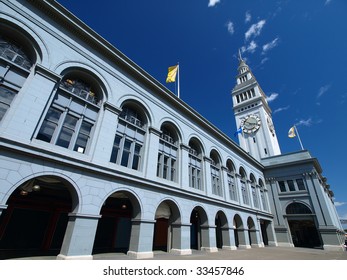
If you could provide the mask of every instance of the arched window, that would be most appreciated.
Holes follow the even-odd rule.
[[[194,139],[191,139],[189,143],[189,148],[190,146],[189,153],[189,186],[192,188],[196,189],[203,190],[202,173],[202,152],[201,147],[198,141]]]
[[[253,174],[251,174],[250,179],[251,183],[251,187],[253,203],[255,208],[259,208],[259,202],[257,190],[256,184],[256,180]]]
[[[41,140],[69,149],[82,153],[85,153],[91,138],[92,131],[99,112],[101,100],[101,94],[97,87],[81,79],[71,75],[67,75],[59,85],[57,92],[37,135],[37,139]]]
[[[212,189],[212,193],[219,196],[223,196],[222,185],[222,183],[220,179],[220,162],[219,157],[216,151],[214,149],[210,154],[211,162],[210,166],[211,172],[211,179]]]
[[[250,204],[249,199],[247,183],[247,176],[245,171],[241,166],[240,171],[240,177],[241,175],[240,181],[241,187],[241,191],[243,202],[244,204],[248,205]]]
[[[292,214],[312,214],[312,211],[305,205],[302,203],[294,202],[290,204],[289,204],[286,209],[286,213],[287,215]]]
[[[263,181],[260,179],[259,178],[260,194],[261,201],[263,209],[263,210],[268,211],[267,199],[266,198],[267,194],[265,189]]]
[[[235,168],[231,160],[228,160],[226,165],[227,169],[228,187],[230,199],[234,201],[238,201],[237,186],[236,187],[235,174]]]
[[[16,95],[22,87],[28,76],[33,63],[32,61],[23,49],[22,45],[4,36],[0,35],[0,122],[3,117],[10,107],[11,104]]]
[[[141,166],[141,161],[143,149],[144,141],[146,133],[147,121],[141,109],[137,106],[133,104],[123,105],[122,111],[119,116],[117,131],[115,137],[111,156],[110,161],[119,165],[130,168],[136,170],[140,170]]]
[[[177,172],[178,144],[178,140],[177,133],[171,125],[163,124],[161,130],[162,132],[160,136],[159,145],[158,157],[157,168],[157,175],[158,177],[172,181],[177,181]]]

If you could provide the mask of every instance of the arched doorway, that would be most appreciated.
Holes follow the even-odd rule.
[[[180,222],[180,214],[177,205],[171,201],[163,201],[158,207],[156,211],[155,218],[156,221],[154,229],[153,244],[153,250],[159,250],[167,252],[171,250],[174,239],[179,239],[180,237],[174,235],[176,234],[172,229],[172,224]]]
[[[218,248],[222,249],[225,242],[224,243],[223,236],[223,230],[228,230],[228,225],[226,215],[221,211],[219,211],[216,215],[215,219],[216,233],[216,242],[217,248]]]
[[[202,226],[204,225],[208,225],[208,221],[206,213],[200,206],[194,208],[191,214],[190,220],[191,226],[190,235],[190,239],[191,249],[200,250],[202,246],[204,237],[203,235]]]
[[[125,253],[129,250],[132,225],[132,219],[140,214],[140,208],[137,200],[132,193],[124,191],[120,191],[114,193],[107,198],[102,207],[100,212],[101,216],[100,220],[99,220],[94,242],[93,250],[93,254],[97,253],[116,252],[121,252]]]
[[[312,212],[304,203],[294,202],[289,204],[286,209],[287,219],[289,226],[293,243],[295,247],[322,248],[322,243],[315,222],[315,215],[312,214]]]
[[[64,179],[54,176],[40,176],[31,179],[23,183],[12,193],[7,202],[8,207],[3,212],[0,218],[0,258],[4,259],[18,257],[41,255],[57,255],[60,251],[64,237],[68,221],[68,215],[78,204],[76,193],[71,185]]]
[[[234,217],[233,221],[234,233],[235,242],[235,246],[238,247],[240,246],[240,241],[242,242],[243,238],[244,239],[242,235],[243,235],[243,225],[242,220],[240,216],[236,214]]]
[[[262,238],[264,245],[264,246],[268,246],[269,244],[269,242],[268,231],[271,230],[271,226],[270,221],[264,220],[265,219],[260,219],[260,223]]]

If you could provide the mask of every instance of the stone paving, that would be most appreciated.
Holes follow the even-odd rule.
[[[347,260],[347,251],[331,251],[318,249],[302,248],[274,247],[266,247],[264,248],[240,249],[231,251],[227,250],[220,250],[214,253],[210,253],[203,251],[199,251],[193,250],[193,254],[180,256],[160,251],[155,251],[153,259],[145,259],[148,260]],[[121,253],[105,253],[103,254],[97,254],[93,255],[94,260],[133,260],[125,254]],[[41,257],[36,257],[16,258],[19,259],[54,260],[57,256],[45,256]]]
[[[193,254],[189,255],[179,256],[159,251],[154,252],[154,260],[347,260],[347,251],[330,251],[318,249],[300,248],[274,247],[267,247],[263,248],[239,249],[234,251],[220,250],[215,253],[210,253],[202,251],[193,251]],[[94,255],[94,260],[110,259],[108,260],[117,259],[121,259],[125,260],[130,258],[123,254],[116,254],[111,253],[107,254],[102,254]]]

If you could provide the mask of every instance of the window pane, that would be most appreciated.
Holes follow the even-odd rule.
[[[129,158],[131,145],[132,142],[129,140],[125,140],[124,146],[123,148],[123,152],[122,156],[121,165],[127,167],[128,165]]]
[[[1,86],[0,87],[0,102],[2,102],[8,105],[10,105],[15,96],[16,92]]]
[[[70,115],[67,115],[64,122],[63,126],[71,129],[74,129],[78,120],[77,118]]]
[[[78,137],[76,141],[76,144],[74,150],[79,152],[84,153],[89,138],[90,132],[92,128],[92,124],[91,124],[84,121],[82,123]]]
[[[64,127],[61,132],[58,139],[56,144],[59,146],[67,148],[69,147],[70,142],[73,132],[71,129],[67,128]]]
[[[289,180],[287,181],[288,185],[290,191],[295,191],[295,188],[293,180]]]
[[[119,150],[119,144],[120,146],[121,137],[117,135],[116,134],[115,138],[112,151],[111,157],[110,161],[114,163],[116,163]]]
[[[6,112],[9,107],[8,105],[2,104],[0,102],[0,121],[1,121]]]
[[[58,123],[60,117],[62,112],[56,109],[52,108],[51,107],[47,113],[46,118],[46,119],[50,121],[51,122]]]
[[[132,167],[132,169],[137,170],[139,169],[140,161],[140,154],[142,146],[138,144],[135,144],[135,148],[133,160]]]
[[[90,135],[90,131],[91,131],[93,125],[84,121],[83,122],[80,129],[80,133],[87,135]]]
[[[42,125],[40,130],[37,136],[37,139],[42,140],[48,142],[50,142],[52,138],[54,132],[57,126],[55,123],[52,123],[46,120],[45,120]]]
[[[278,182],[280,189],[281,192],[286,192],[285,183],[284,181],[280,181]]]
[[[51,107],[47,113],[45,121],[43,123],[37,136],[37,139],[42,140],[48,142],[50,142],[55,131],[62,112],[56,109],[52,108]]]
[[[296,181],[298,186],[298,190],[305,190],[306,189],[304,183],[303,179],[297,179]]]

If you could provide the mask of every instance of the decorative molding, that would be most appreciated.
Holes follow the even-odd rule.
[[[61,80],[61,76],[52,71],[47,68],[46,68],[40,64],[36,64],[34,69],[35,73],[35,74],[39,74],[44,77],[50,80],[55,83],[59,82]]]
[[[117,107],[109,102],[107,101],[102,105],[104,105],[104,109],[109,111],[117,115],[119,115],[122,111],[122,109]]]

